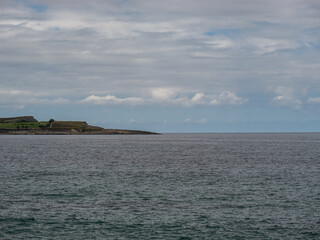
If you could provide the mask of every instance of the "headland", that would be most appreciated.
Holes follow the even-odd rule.
[[[21,116],[17,117],[5,118],[0,118],[0,134],[15,135],[113,135],[124,134],[129,135],[138,134],[145,135],[154,134],[158,133],[136,130],[114,129],[105,129],[101,127],[96,126],[92,126],[88,124],[84,121],[58,121],[51,119],[48,121],[40,121],[36,120],[33,116]]]

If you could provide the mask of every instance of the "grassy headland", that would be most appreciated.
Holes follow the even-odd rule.
[[[48,121],[38,121],[34,118],[30,116],[24,117],[0,118],[0,134],[29,135],[27,134],[38,135],[59,135],[57,134],[65,135],[82,135],[86,134],[95,135],[120,134],[155,134],[155,133],[143,131],[135,130],[111,129],[105,129],[101,127],[93,126],[89,125],[83,121],[56,121],[52,119]]]
[[[35,129],[43,127],[47,127],[48,125],[48,121],[43,121],[39,122],[10,122],[8,123],[0,122],[0,129]]]

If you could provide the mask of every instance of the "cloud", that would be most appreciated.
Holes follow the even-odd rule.
[[[191,99],[191,103],[196,105],[198,104],[202,105],[200,104],[206,104],[207,102],[206,95],[203,93],[196,93]]]
[[[145,99],[137,97],[119,98],[112,95],[108,95],[103,97],[92,95],[90,95],[90,96],[80,101],[80,103],[86,103],[98,105],[117,105],[121,104],[130,105],[139,105],[143,103]]]
[[[303,103],[302,102],[302,101],[295,97],[292,89],[288,87],[286,87],[280,86],[282,87],[278,87],[274,90],[277,95],[278,93],[278,96],[277,96],[272,99],[272,103],[279,106],[291,107],[297,110],[301,108]]]
[[[227,91],[223,91],[222,93],[215,97],[213,97],[213,98],[210,102],[211,105],[240,105],[245,103],[249,100],[248,99],[236,96],[235,93]]]
[[[282,50],[292,50],[297,49],[301,46],[297,40],[288,39],[284,39],[258,38],[248,39],[249,44],[251,44],[255,48],[255,52],[259,54],[263,54],[270,53]]]
[[[138,105],[155,105],[175,106],[192,107],[200,105],[210,105],[214,106],[223,105],[240,105],[245,103],[249,100],[247,99],[236,96],[236,94],[228,91],[223,91],[218,95],[212,94],[196,93],[192,96],[185,95],[173,89],[165,88],[159,88],[151,90],[151,96],[143,98],[144,97],[129,97],[121,98],[111,95],[101,96],[91,95],[78,102],[82,103],[98,105],[129,105],[133,106]]]
[[[192,107],[200,105],[211,105],[215,106],[222,105],[238,105],[246,103],[248,99],[243,98],[236,96],[236,94],[228,91],[224,91],[219,94],[213,94],[195,93],[191,95],[181,93],[175,89],[165,88],[150,89],[151,95],[148,97],[118,97],[113,95],[99,96],[93,94],[79,101],[73,101],[64,97],[52,98],[45,98],[47,93],[36,92],[16,90],[0,90],[0,96],[1,104],[14,104],[18,106],[34,105],[58,105],[78,103],[79,104],[106,105],[120,105],[127,106],[150,105],[180,106],[185,107]]]
[[[191,97],[185,96],[174,91],[169,91],[169,90],[165,92],[167,94],[162,94],[160,99],[157,95],[153,100],[153,102],[157,102],[159,100],[165,100],[167,103],[175,105],[180,105],[184,106],[189,107],[200,105],[213,105],[217,106],[222,105],[240,105],[245,103],[249,100],[248,99],[236,96],[236,94],[232,92],[228,91],[222,91],[219,95],[211,93],[207,94],[203,93],[196,93]]]
[[[316,97],[314,98],[309,98],[307,101],[307,103],[314,104],[320,104],[320,97]]]
[[[155,100],[162,101],[169,101],[177,97],[177,91],[175,89],[165,88],[156,88],[151,91],[152,96]]]
[[[274,93],[272,104],[297,108],[303,107],[298,89],[305,88],[307,92],[318,88],[320,71],[319,55],[320,47],[320,3],[312,0],[276,1],[203,0],[199,3],[191,0],[161,1],[145,1],[141,0],[125,1],[81,0],[77,1],[65,0],[52,1],[48,0],[12,1],[0,1],[0,88],[20,91],[24,97],[10,98],[15,104],[25,103],[23,99],[44,104],[78,102],[66,99],[83,99],[82,103],[106,105],[163,105],[193,107],[204,105],[219,106],[258,103],[250,98],[253,94],[268,98],[268,88],[274,89],[280,86],[289,86],[295,94]],[[315,101],[307,94],[308,103]],[[317,89],[313,95],[320,93]]]
[[[58,97],[56,98],[52,97],[48,98],[43,96],[43,95],[47,95],[40,92],[35,92],[20,90],[0,90],[0,106],[11,107],[9,106],[14,106],[15,108],[19,108],[21,109],[28,105],[55,105],[68,104],[72,102],[68,99],[62,97]]]
[[[230,39],[225,37],[225,38],[218,37],[218,38],[211,39],[210,41],[204,42],[210,47],[214,49],[226,49],[230,48],[234,46],[234,42]]]
[[[297,110],[301,108],[302,104],[302,103],[299,99],[289,96],[277,96],[273,98],[272,101],[275,105],[281,106],[285,106],[292,107]]]

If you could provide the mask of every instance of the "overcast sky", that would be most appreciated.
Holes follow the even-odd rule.
[[[211,132],[320,131],[320,0],[160,0],[54,0],[0,0],[0,116],[33,115],[39,120],[53,118],[60,120],[84,120],[89,123],[112,128],[127,128],[166,132]]]

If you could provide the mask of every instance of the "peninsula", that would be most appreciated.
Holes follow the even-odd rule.
[[[21,117],[0,118],[0,134],[19,135],[106,135],[125,134],[129,135],[136,134],[157,134],[157,133],[135,130],[111,129],[105,129],[101,127],[88,125],[85,121],[58,121],[51,119],[48,121],[40,121],[36,120],[33,116],[19,116]]]

